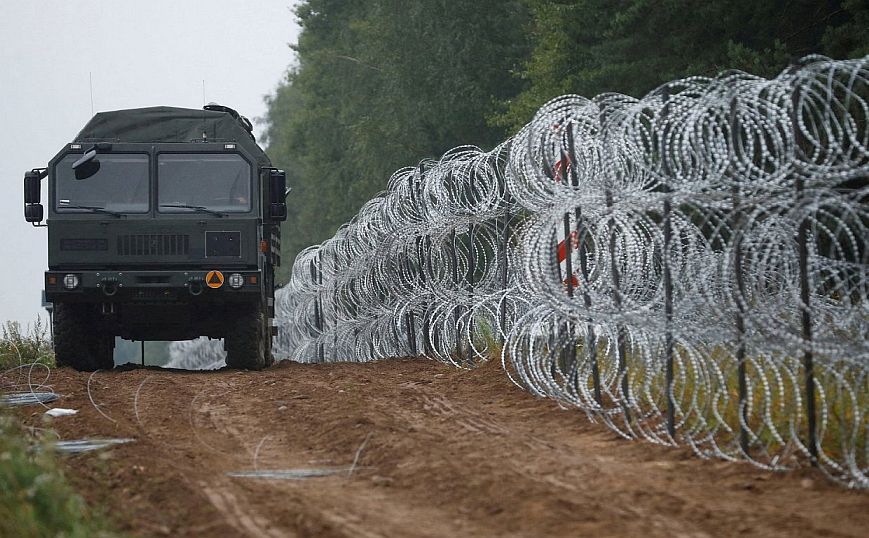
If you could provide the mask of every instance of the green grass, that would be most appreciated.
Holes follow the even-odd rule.
[[[2,335],[0,335],[0,372],[13,368],[22,364],[39,363],[52,367],[55,365],[52,345],[48,333],[48,327],[41,319],[37,319],[33,324],[23,329],[18,322],[8,321],[2,326]]]
[[[486,362],[493,359],[499,362],[502,350],[502,343],[497,335],[492,321],[484,317],[478,317],[475,321],[474,329],[472,333],[473,343],[476,349],[484,354],[483,361]]]
[[[110,530],[105,520],[87,507],[83,499],[75,493],[65,479],[56,462],[56,456],[43,441],[31,436],[6,412],[0,414],[0,536],[27,538],[32,537],[109,537],[118,535]]]
[[[801,359],[778,356],[757,356],[748,354],[746,377],[751,388],[747,420],[752,433],[749,437],[749,455],[762,463],[778,462],[791,465],[797,460],[808,461],[803,454],[796,454],[791,432],[793,426],[800,442],[807,443],[807,431],[805,374]],[[688,351],[677,344],[675,348],[674,389],[678,407],[688,415],[677,414],[681,432],[694,432],[695,439],[713,441],[726,452],[737,455],[740,429],[737,362],[733,349],[722,346],[697,349],[697,363],[689,360]],[[860,468],[865,469],[867,465],[868,422],[864,414],[869,396],[869,378],[861,368],[847,361],[816,357],[815,374],[819,448],[829,458],[843,466],[847,458],[853,457]],[[633,397],[641,411],[645,428],[664,431],[667,401],[663,364],[656,362],[654,370],[648,370],[646,362],[629,344],[626,350],[625,363]],[[612,375],[617,367],[613,349],[604,338],[597,338],[596,345],[603,386],[603,406],[608,409],[614,405],[606,393],[619,394],[618,378]],[[561,354],[552,368],[552,374],[559,385],[565,388],[576,381],[567,377],[569,366]],[[574,355],[583,362],[586,352],[583,339],[578,338]],[[579,378],[589,393],[593,390],[590,375]],[[648,394],[640,390],[645,386],[653,388]],[[764,393],[764,385],[770,388],[768,398]],[[801,420],[792,424],[798,414]]]
[[[0,408],[0,536],[24,538],[37,537],[104,537],[117,536],[109,527],[105,519],[88,508],[83,500],[66,481],[57,461],[57,456],[44,439],[35,436],[21,426],[10,411]],[[0,329],[0,373],[24,364],[39,363],[53,368],[55,363],[47,327],[42,321],[38,320],[24,330],[18,322],[6,322]],[[0,379],[0,393],[5,389]]]

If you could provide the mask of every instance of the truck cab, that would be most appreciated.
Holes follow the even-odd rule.
[[[252,136],[250,122],[227,107],[212,105],[203,110],[158,107],[99,113],[44,167],[25,174],[25,218],[35,225],[48,227],[48,269],[45,273],[45,297],[54,304],[54,344],[58,364],[85,370],[112,368],[115,336],[133,340],[184,340],[204,336],[224,339],[229,367],[259,369],[271,364],[271,341],[274,331],[274,269],[280,262],[280,223],[286,219],[286,174],[274,167]],[[40,181],[47,177],[47,215],[40,203]]]

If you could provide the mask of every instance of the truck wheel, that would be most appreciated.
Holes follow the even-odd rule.
[[[53,317],[53,337],[56,362],[58,366],[69,366],[80,371],[91,371],[99,369],[110,369],[114,366],[112,353],[113,347],[113,337],[100,335],[91,305],[59,303],[55,305]]]
[[[100,334],[92,339],[93,349],[93,353],[97,361],[99,369],[110,370],[114,368],[114,360],[113,356],[114,344],[115,339],[113,335],[108,335]]]
[[[271,347],[271,340],[267,318],[261,310],[257,309],[242,314],[238,319],[232,331],[226,336],[227,364],[231,368],[259,370],[272,364]]]

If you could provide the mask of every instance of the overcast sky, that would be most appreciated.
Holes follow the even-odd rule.
[[[23,175],[26,170],[42,166],[79,132],[94,112],[161,105],[194,108],[203,106],[203,80],[206,100],[230,106],[252,119],[265,115],[264,97],[274,90],[294,58],[288,44],[297,42],[298,30],[290,7],[294,0],[211,0],[207,1],[151,0],[144,2],[65,0],[1,0],[0,7],[0,174],[0,320],[34,321],[42,311],[40,301],[43,273],[47,268],[47,229],[32,227],[23,220]]]

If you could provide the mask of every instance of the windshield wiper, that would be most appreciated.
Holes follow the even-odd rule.
[[[160,204],[159,207],[178,208],[183,208],[190,209],[201,212],[206,213],[212,214],[218,217],[224,217],[225,215],[218,211],[207,208],[202,206],[183,204]]]
[[[79,205],[61,202],[60,205],[64,208],[70,208],[88,210],[95,213],[101,213],[108,214],[117,218],[123,217],[121,213],[106,209],[104,207],[96,206],[89,206]]]

